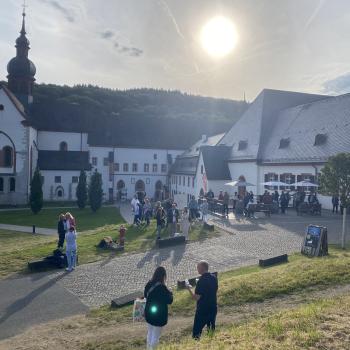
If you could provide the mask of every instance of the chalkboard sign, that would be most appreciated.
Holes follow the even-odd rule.
[[[306,255],[311,256],[323,256],[328,254],[327,228],[325,227],[314,225],[308,225],[305,236],[301,252]]]

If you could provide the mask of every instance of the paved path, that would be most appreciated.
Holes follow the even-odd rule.
[[[6,230],[18,232],[31,233],[33,229],[32,226],[24,226],[5,224],[0,224],[0,229],[2,230]],[[37,234],[50,235],[57,235],[57,230],[46,228],[35,227],[37,228],[35,229]]]
[[[50,279],[44,274],[35,274],[30,276],[13,279],[0,280],[0,340],[17,334],[24,331],[25,329],[34,324],[41,323],[81,313],[86,313],[88,309],[79,299],[57,282],[62,276]]]

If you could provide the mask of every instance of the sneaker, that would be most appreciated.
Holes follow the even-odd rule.
[[[65,269],[67,272],[71,272],[73,270],[68,268],[67,268]]]

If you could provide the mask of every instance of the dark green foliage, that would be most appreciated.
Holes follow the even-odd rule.
[[[76,189],[77,204],[80,209],[84,209],[87,203],[88,194],[87,193],[87,184],[86,173],[83,169],[80,173],[78,185]]]
[[[106,130],[115,134],[116,143],[125,141],[118,141],[124,133],[128,139],[140,138],[140,142],[144,144],[142,137],[149,139],[163,136],[166,141],[169,133],[173,134],[178,146],[178,140],[180,139],[185,149],[204,134],[211,135],[227,131],[248,107],[246,102],[189,95],[176,91],[170,91],[150,89],[138,89],[122,91],[102,88],[90,85],[86,86],[79,85],[73,87],[41,84],[34,87],[34,101],[31,111],[33,124],[40,129],[62,131],[88,132],[94,135],[94,143],[106,142]],[[132,130],[137,125],[137,132]],[[114,141],[109,139],[109,144]],[[139,133],[142,129],[145,133]],[[149,134],[155,130],[155,134]],[[97,124],[101,128],[96,128]]]
[[[90,178],[89,191],[88,190],[89,200],[90,206],[93,212],[95,212],[101,207],[102,203],[103,196],[102,183],[102,177],[100,173],[95,169]]]
[[[320,178],[320,192],[326,195],[339,195],[341,202],[345,208],[350,206],[350,153],[341,153],[337,155],[329,158],[329,160],[321,171]]]
[[[43,205],[43,200],[42,181],[41,174],[39,170],[40,169],[36,169],[33,176],[30,186],[30,194],[29,203],[31,210],[34,214],[37,214],[42,209]]]

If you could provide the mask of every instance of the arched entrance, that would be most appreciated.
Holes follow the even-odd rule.
[[[138,180],[135,185],[135,192],[137,195],[140,201],[144,201],[143,200],[145,196],[145,185],[144,181],[140,180]]]
[[[127,192],[126,188],[125,183],[123,180],[119,180],[117,183],[117,200],[124,201],[126,200],[127,196]]]
[[[63,200],[64,198],[64,190],[62,186],[58,186],[55,191],[55,196],[57,200]]]
[[[163,186],[162,181],[158,180],[155,185],[155,199],[156,201],[160,201],[163,200]]]

